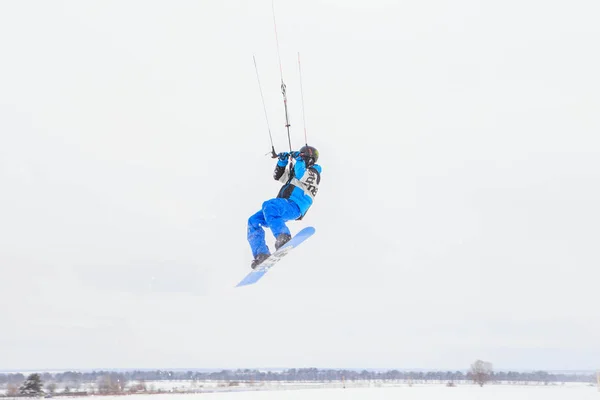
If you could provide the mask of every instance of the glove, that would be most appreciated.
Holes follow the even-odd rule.
[[[298,161],[302,159],[301,157],[301,153],[299,151],[295,151],[291,153],[292,157]]]
[[[290,153],[286,152],[281,152],[283,153],[279,153],[278,156],[279,160],[284,161],[288,159],[290,155]]]

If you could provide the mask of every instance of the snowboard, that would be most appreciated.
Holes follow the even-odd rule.
[[[311,227],[306,227],[299,232],[289,241],[273,253],[269,257],[243,278],[236,286],[237,287],[245,286],[254,284],[260,280],[268,271],[284,257],[315,233],[315,228]]]

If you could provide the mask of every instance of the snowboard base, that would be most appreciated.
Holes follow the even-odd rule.
[[[244,277],[235,287],[239,287],[254,284],[260,280],[266,273],[284,257],[291,252],[294,248],[298,246],[315,233],[315,228],[311,227],[306,227],[296,234],[292,239],[277,250],[268,258],[265,260],[253,270]]]

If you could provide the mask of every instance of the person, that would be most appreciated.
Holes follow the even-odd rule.
[[[299,151],[278,153],[278,160],[273,173],[273,179],[284,183],[276,197],[266,201],[262,204],[262,208],[248,219],[247,237],[254,258],[250,267],[254,269],[271,255],[269,248],[265,241],[265,228],[269,228],[275,238],[275,249],[277,250],[291,239],[290,231],[285,222],[303,219],[308,210],[312,206],[320,184],[322,167],[317,163],[319,156],[317,149],[311,146],[305,145]],[[291,164],[288,169],[288,159],[292,159]]]

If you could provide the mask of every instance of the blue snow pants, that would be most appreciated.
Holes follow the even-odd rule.
[[[293,202],[284,198],[276,198],[263,202],[262,209],[253,215],[248,220],[247,238],[251,248],[254,259],[259,254],[271,254],[265,240],[265,232],[263,227],[269,228],[275,238],[282,233],[290,234],[290,231],[284,222],[297,219],[301,214],[299,207]]]

